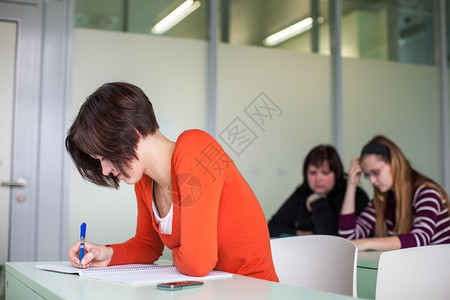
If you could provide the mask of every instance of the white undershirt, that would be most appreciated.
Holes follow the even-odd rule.
[[[155,221],[158,226],[158,229],[161,233],[166,234],[172,234],[172,230],[173,210],[173,205],[171,204],[170,210],[167,215],[163,218],[161,218],[156,204],[154,188],[154,184],[152,184],[153,196],[153,205],[152,205],[155,218]]]

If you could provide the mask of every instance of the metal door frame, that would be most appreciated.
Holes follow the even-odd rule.
[[[64,149],[64,138],[69,117],[69,92],[71,67],[73,15],[73,0],[12,0],[8,1],[0,0],[0,19],[17,23],[16,65],[14,95],[14,111],[12,153],[11,180],[26,179],[26,187],[11,187],[9,251],[9,261],[20,261],[59,260],[65,258],[66,247],[67,215],[67,160]],[[23,202],[17,201],[22,196],[26,197]]]

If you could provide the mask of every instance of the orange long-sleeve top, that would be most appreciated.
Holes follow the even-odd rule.
[[[160,257],[165,245],[172,250],[174,264],[180,272],[193,276],[205,276],[213,269],[273,281],[278,281],[273,264],[268,230],[263,212],[255,195],[233,162],[217,141],[208,134],[200,130],[189,130],[182,133],[177,140],[171,163],[171,180],[173,207],[172,234],[164,234],[159,232],[153,212],[152,178],[145,176],[135,185],[138,208],[137,228],[135,236],[124,243],[110,245],[114,250],[110,265],[133,263],[152,263]]]

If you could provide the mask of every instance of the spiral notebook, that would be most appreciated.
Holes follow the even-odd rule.
[[[68,264],[58,264],[56,265],[36,265],[37,268],[49,271],[72,274],[77,274],[82,277],[132,284],[151,284],[165,282],[192,280],[200,280],[214,278],[231,278],[233,274],[225,272],[214,270],[204,277],[200,277],[188,276],[180,273],[174,265],[140,264],[132,264],[83,269],[76,268]]]

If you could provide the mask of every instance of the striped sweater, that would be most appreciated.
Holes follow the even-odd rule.
[[[445,207],[439,194],[436,190],[422,184],[415,192],[413,200],[413,220],[410,233],[402,234],[397,235],[401,243],[401,248],[450,243],[450,219],[447,208]],[[355,214],[340,215],[338,234],[341,236],[348,239],[360,239],[369,237],[373,234],[376,214],[372,201],[370,201],[364,211],[356,219]],[[397,234],[393,231],[395,224],[395,201],[391,198],[388,204],[386,212],[386,223],[388,236],[392,236]]]

